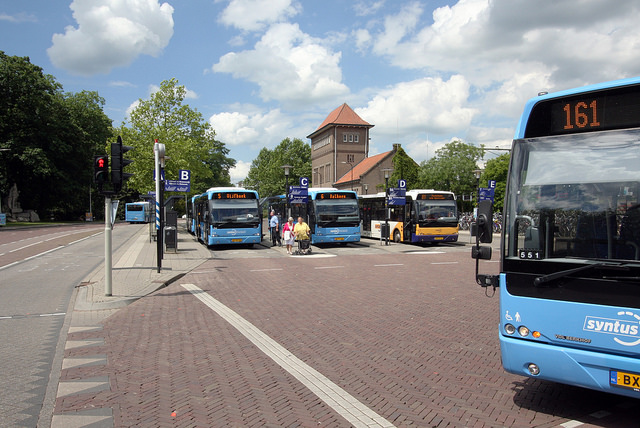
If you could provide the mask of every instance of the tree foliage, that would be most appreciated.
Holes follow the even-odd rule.
[[[44,74],[41,68],[31,63],[28,57],[8,56],[0,50],[0,148],[7,150],[0,152],[0,193],[6,195],[15,182],[19,192],[19,201],[23,209],[34,209],[40,216],[70,219],[77,218],[88,209],[93,173],[93,154],[104,153],[105,142],[111,134],[111,121],[103,112],[104,100],[96,92],[64,93],[61,86],[53,76]]]
[[[398,180],[402,179],[406,180],[407,185],[407,189],[419,188],[417,186],[419,182],[418,178],[420,169],[419,165],[406,153],[402,147],[399,146],[392,160],[393,164],[393,171],[390,178],[390,183],[395,183],[390,187],[394,187]]]
[[[292,166],[288,180],[289,185],[297,185],[299,181],[300,177],[310,177],[311,173],[311,148],[300,139],[296,138],[292,140],[286,137],[277,147],[271,150],[264,147],[253,161],[247,176],[244,182],[245,187],[257,190],[260,196],[273,196],[285,193],[286,187],[286,179],[282,166],[287,165]]]
[[[480,186],[487,185],[489,180],[496,180],[496,185],[494,197],[494,212],[502,211],[503,207],[510,157],[510,153],[505,153],[495,158],[491,159],[486,162],[485,167],[480,180]]]
[[[436,151],[435,157],[421,163],[418,180],[420,188],[432,188],[438,190],[446,190],[454,192],[461,200],[460,196],[467,194],[475,194],[477,189],[477,181],[473,171],[478,169],[478,161],[483,158],[484,151],[483,147],[477,147],[457,140],[449,143],[440,149]]]
[[[132,151],[127,152],[126,157],[134,161],[125,171],[135,174],[128,180],[127,187],[143,194],[155,189],[153,174],[155,168],[154,147],[154,140],[165,145],[167,160],[165,164],[165,180],[178,180],[179,170],[191,170],[191,193],[195,194],[203,192],[210,187],[231,185],[229,171],[235,164],[235,160],[227,157],[229,151],[223,143],[215,139],[215,132],[199,112],[183,102],[186,95],[186,88],[178,84],[177,79],[173,78],[162,82],[158,91],[152,95],[149,100],[140,100],[129,116],[129,124],[123,123],[119,130],[125,145],[133,147]]]

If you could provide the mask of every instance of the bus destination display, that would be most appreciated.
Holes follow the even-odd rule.
[[[454,200],[454,198],[453,194],[419,194],[416,199],[419,200]]]
[[[640,96],[640,85],[633,85],[558,98],[554,98],[537,103],[532,109],[525,133],[525,138],[564,134],[636,127],[640,126],[640,105],[637,101]]]
[[[356,195],[353,193],[319,193],[316,199],[324,200],[327,199],[356,199]]]
[[[213,199],[256,199],[256,197],[254,193],[231,192],[225,192],[223,193],[216,193]]]

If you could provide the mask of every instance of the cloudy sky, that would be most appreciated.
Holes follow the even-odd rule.
[[[105,112],[118,127],[138,99],[147,99],[162,81],[174,77],[188,89],[188,104],[202,113],[239,163],[231,179],[242,180],[261,147],[273,148],[286,137],[306,139],[335,107],[347,102],[362,118],[373,125],[370,155],[387,151],[398,141],[417,162],[431,158],[439,147],[456,138],[471,144],[508,147],[525,101],[540,91],[551,91],[640,75],[640,3],[636,0],[600,0],[461,0],[457,1],[337,0],[218,0],[183,1],[133,0],[4,0],[0,2],[0,49],[9,55],[26,56],[58,80],[66,91],[96,90],[106,101]]]

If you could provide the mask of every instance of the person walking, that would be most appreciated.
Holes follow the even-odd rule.
[[[278,217],[273,210],[272,212],[271,210],[271,217],[269,223],[271,233],[272,245],[272,246],[276,246],[276,241],[280,247],[281,246],[282,246],[281,240],[279,232],[279,222]]]
[[[283,229],[283,237],[287,250],[287,254],[293,254],[292,249],[295,242],[294,227],[293,221],[293,217],[289,217],[287,223],[284,224]]]

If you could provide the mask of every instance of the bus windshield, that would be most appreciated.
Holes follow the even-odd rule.
[[[415,210],[417,217],[417,221],[422,225],[430,225],[434,223],[444,223],[457,224],[457,209],[454,201],[432,201],[418,200],[414,202],[415,204]]]
[[[258,204],[256,199],[215,199],[209,201],[210,207],[211,222],[214,227],[255,227],[259,224],[260,220],[258,209]]]
[[[325,227],[351,224],[358,225],[359,223],[359,217],[358,204],[356,199],[329,199],[321,200],[319,199],[315,201],[316,222],[319,226]]]
[[[640,260],[640,152],[636,149],[640,138],[640,129],[515,140],[513,145],[511,174],[507,191],[505,242],[505,258],[544,260],[559,258],[609,260]]]

